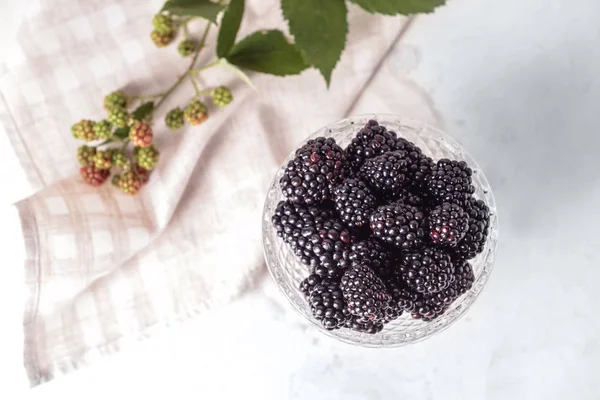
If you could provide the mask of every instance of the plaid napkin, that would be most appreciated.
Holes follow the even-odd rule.
[[[149,183],[137,197],[127,197],[108,184],[98,189],[82,184],[75,155],[78,144],[71,136],[70,125],[83,118],[98,119],[102,114],[102,98],[107,92],[119,88],[133,94],[162,92],[186,66],[173,47],[157,50],[150,41],[151,18],[158,4],[109,0],[28,0],[16,42],[9,48],[0,67],[0,135],[3,131],[20,163],[13,176],[24,176],[23,199],[17,203],[26,247],[25,364],[32,387],[119,348],[126,342],[149,335],[152,331],[229,302],[252,284],[263,264],[260,224],[264,195],[277,167],[298,142],[316,129],[347,114],[400,31],[401,19],[368,15],[353,8],[350,13],[351,29],[347,48],[329,91],[315,70],[284,79],[262,75],[252,76],[261,93],[256,93],[225,71],[208,71],[204,82],[230,85],[236,99],[230,106],[217,112],[202,126],[171,133],[163,124],[164,111],[187,102],[193,93],[191,87],[183,88],[157,113],[154,128],[161,159]],[[262,28],[286,28],[275,1],[249,1],[241,35]],[[209,48],[200,58],[208,63],[214,51]],[[191,30],[199,33],[204,27],[200,20]]]

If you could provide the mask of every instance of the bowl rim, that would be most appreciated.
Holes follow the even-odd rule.
[[[338,341],[360,347],[373,348],[400,347],[420,342],[444,331],[463,317],[481,294],[493,270],[498,247],[499,231],[499,221],[496,200],[485,174],[477,162],[460,142],[439,128],[415,119],[389,113],[354,114],[323,126],[300,140],[277,168],[266,194],[261,215],[261,243],[263,250],[263,255],[269,274],[277,287],[298,314],[308,321],[322,333]],[[485,253],[484,268],[489,264],[486,274],[480,275],[474,282],[472,288],[456,300],[462,299],[459,306],[450,312],[437,319],[425,323],[424,329],[428,331],[427,333],[408,341],[374,343],[357,341],[345,336],[335,334],[338,330],[327,330],[317,321],[307,316],[296,302],[278,281],[272,264],[274,261],[267,254],[266,238],[268,229],[272,230],[269,215],[268,224],[265,219],[269,206],[270,194],[272,190],[278,188],[278,175],[293,156],[297,148],[303,145],[311,138],[316,137],[317,133],[331,129],[330,127],[343,124],[349,120],[354,124],[353,120],[366,120],[385,120],[394,119],[400,122],[399,127],[404,123],[414,126],[420,126],[440,135],[441,139],[460,151],[462,158],[470,159],[468,164],[474,172],[479,174],[479,180],[486,184],[488,190],[484,192],[486,196],[486,204],[490,210],[490,223],[488,237],[489,243],[493,232],[495,240],[491,241],[490,246]],[[375,335],[368,335],[372,338],[380,334],[383,340],[386,337],[385,330]],[[355,336],[362,336],[367,335],[354,332]],[[467,298],[469,303],[461,308]],[[402,132],[399,128],[396,133],[400,136]],[[490,256],[493,261],[488,263]],[[360,123],[355,126],[361,127]],[[385,126],[386,122],[381,123]]]

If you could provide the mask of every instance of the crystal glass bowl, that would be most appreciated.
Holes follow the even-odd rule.
[[[335,138],[338,144],[344,148],[369,119],[377,120],[381,125],[416,144],[428,155],[434,159],[447,158],[466,161],[473,170],[473,183],[476,197],[484,200],[490,210],[490,228],[485,250],[475,258],[470,261],[474,271],[475,281],[471,289],[452,304],[444,315],[430,322],[414,319],[405,312],[400,318],[385,325],[383,330],[376,334],[359,333],[345,328],[331,331],[327,330],[312,316],[309,305],[298,288],[301,281],[309,275],[308,267],[300,262],[286,244],[277,235],[271,223],[271,218],[278,203],[283,198],[279,185],[279,181],[288,162],[295,154],[291,152],[276,174],[269,189],[264,206],[262,225],[263,248],[268,268],[275,282],[295,309],[325,334],[347,343],[368,347],[389,347],[405,345],[425,339],[445,329],[459,319],[468,310],[485,286],[494,264],[498,239],[498,223],[495,200],[488,182],[483,172],[474,160],[457,141],[441,131],[423,123],[395,115],[375,114],[351,117],[331,124],[320,129],[297,146],[301,146],[309,139],[322,136]]]

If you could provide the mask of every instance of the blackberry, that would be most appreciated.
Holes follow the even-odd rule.
[[[335,207],[341,219],[349,226],[361,227],[368,224],[369,218],[376,206],[377,198],[371,192],[364,182],[354,179],[347,179],[344,183],[335,187],[334,192]]]
[[[125,108],[127,104],[127,98],[123,91],[118,90],[108,94],[104,98],[104,107],[107,111],[115,107]]]
[[[431,173],[434,163],[432,159],[424,154],[423,154],[421,149],[413,143],[404,138],[398,138],[395,143],[394,148],[397,150],[405,151],[408,153],[408,157],[411,161],[409,167],[409,174],[411,178],[411,183],[413,188],[418,189],[422,191],[425,185],[425,180]]]
[[[439,292],[449,286],[453,277],[454,272],[454,267],[450,255],[442,249],[427,246],[417,250],[404,253],[401,258],[401,263],[399,267],[402,277],[408,288],[420,293],[429,294]]]
[[[371,268],[380,278],[386,271],[391,270],[395,267],[395,254],[377,241],[373,239],[368,239],[352,244],[348,257],[349,265],[365,265]]]
[[[138,147],[143,148],[150,146],[152,142],[153,138],[153,131],[150,125],[146,123],[137,121],[130,127],[129,134],[129,138],[134,145]]]
[[[410,249],[420,246],[425,235],[425,216],[417,207],[399,203],[392,203],[377,208],[370,218],[370,227],[375,237],[385,243],[401,249]]]
[[[170,32],[162,34],[155,30],[153,30],[150,36],[155,46],[160,48],[168,45],[173,41],[174,37],[174,32]]]
[[[356,265],[347,270],[342,277],[340,286],[349,311],[353,315],[361,318],[366,321],[379,322],[385,320],[386,311],[390,306],[392,299],[390,295],[387,291],[383,282],[375,273],[372,269],[365,265]]]
[[[94,157],[96,153],[96,148],[83,145],[84,146],[80,146],[77,150],[77,155],[78,161],[81,166],[89,166],[94,164]]]
[[[95,123],[90,120],[83,120],[71,126],[71,130],[74,138],[83,140],[87,142],[96,140],[97,138],[96,134],[93,129]]]
[[[410,183],[410,170],[412,161],[406,151],[395,151],[385,153],[379,156],[366,160],[360,170],[359,176],[367,182],[371,188],[383,196],[394,197],[400,192],[402,188],[407,187]]]
[[[211,94],[212,100],[215,105],[221,108],[226,106],[233,101],[233,97],[231,92],[229,88],[222,86],[212,89]]]
[[[429,235],[433,243],[446,246],[455,247],[461,239],[463,239],[469,228],[469,217],[460,206],[450,203],[442,203],[431,211],[428,218],[429,224]]]
[[[348,319],[344,325],[346,328],[351,329],[358,332],[370,334],[374,334],[378,333],[382,331],[384,326],[382,321],[373,321],[355,316],[353,316]]]
[[[153,145],[148,146],[150,147],[140,148],[136,153],[136,161],[139,166],[144,169],[150,171],[155,167],[158,162],[159,158],[159,153]]]
[[[384,126],[380,126],[377,121],[371,120],[357,133],[345,150],[348,156],[349,162],[353,170],[358,170],[364,164],[365,160],[372,158],[394,149],[395,142],[397,138],[395,133],[387,130]]]
[[[464,207],[469,197],[474,191],[474,187],[472,184],[472,171],[464,161],[460,161],[445,159],[440,159],[432,168],[431,172],[425,179],[425,184],[429,195],[439,202],[445,202],[454,203]]]
[[[179,44],[177,49],[179,53],[182,57],[187,57],[193,54],[196,48],[196,45],[194,41],[190,40],[182,40]]]
[[[113,125],[118,128],[125,128],[129,122],[130,116],[124,108],[120,107],[114,107],[109,110],[108,115],[108,121]]]
[[[103,121],[95,122],[93,126],[93,130],[97,138],[102,139],[107,139],[111,137],[112,135],[112,127],[111,123],[106,120],[101,120]]]
[[[339,328],[345,325],[350,316],[345,303],[342,292],[339,286],[339,281],[328,279],[315,274],[312,274],[300,283],[300,288],[309,304],[313,315],[326,329],[331,330]]]
[[[320,137],[309,141],[297,150],[294,158],[288,164],[280,181],[280,186],[284,195],[293,202],[305,203],[309,205],[315,204],[331,198],[333,187],[343,181],[347,174],[346,156],[343,150],[338,146],[333,138]]]
[[[455,290],[458,297],[470,290],[475,280],[474,272],[471,266],[468,261],[463,259],[454,261],[455,263],[455,268],[454,279],[451,285]]]
[[[462,241],[459,242],[455,250],[456,254],[460,255],[462,258],[469,259],[473,258],[484,250],[487,238],[490,220],[489,208],[487,206],[482,200],[477,200],[471,197],[466,204],[465,209],[469,217],[468,230]]]
[[[158,13],[154,15],[152,22],[154,29],[160,34],[166,34],[171,33],[174,29],[174,23],[171,17],[167,15]]]
[[[98,187],[104,183],[108,178],[111,171],[98,169],[94,165],[90,165],[86,166],[80,168],[80,174],[86,183],[92,186]]]
[[[341,268],[345,267],[341,261],[347,258],[351,236],[341,223],[333,218],[333,211],[321,209],[315,207],[296,204],[288,201],[280,201],[272,218],[272,222],[278,234],[290,247],[296,256],[305,264],[310,266],[312,272],[320,276],[327,276],[332,277],[341,275]]]
[[[395,200],[400,203],[407,204],[412,206],[421,207],[425,206],[427,202],[423,195],[418,191],[414,190],[411,188],[403,188],[400,192],[395,198],[389,200]]]
[[[166,114],[165,119],[165,123],[168,128],[172,130],[177,130],[183,127],[185,122],[184,117],[184,112],[178,107],[171,110]]]
[[[184,117],[190,125],[195,126],[199,125],[204,122],[208,119],[208,110],[205,104],[197,100],[194,100],[187,104],[184,110]]]

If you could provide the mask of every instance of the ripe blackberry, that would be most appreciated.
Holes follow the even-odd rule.
[[[472,184],[472,171],[464,161],[460,161],[445,159],[440,159],[432,168],[431,172],[425,179],[426,188],[429,195],[439,202],[445,202],[454,203],[462,206],[465,205],[469,197],[474,191],[474,187]]]
[[[430,175],[434,163],[432,159],[424,154],[423,154],[421,149],[413,143],[404,138],[398,138],[396,141],[394,146],[395,150],[399,150],[408,152],[408,156],[411,161],[409,167],[409,175],[411,178],[411,186],[422,191],[425,185],[425,178]]]
[[[342,292],[339,286],[339,281],[321,277],[315,274],[312,274],[300,283],[300,288],[309,304],[313,315],[326,329],[331,330],[339,328],[345,325],[350,316],[345,303]]]
[[[379,156],[366,160],[360,170],[359,176],[363,179],[378,193],[384,196],[392,197],[397,195],[402,189],[410,184],[411,180],[409,171],[412,160],[408,157],[408,153],[403,151],[386,152]]]
[[[455,290],[458,297],[470,290],[475,280],[474,273],[472,267],[467,260],[461,259],[463,260],[455,260],[454,263],[455,268],[454,279],[451,285]]]
[[[375,237],[385,243],[401,249],[410,249],[420,246],[425,235],[425,216],[417,207],[399,203],[392,203],[377,208],[370,218],[370,227]]]
[[[278,234],[290,247],[296,256],[305,264],[311,266],[311,271],[320,276],[327,276],[332,277],[341,275],[344,265],[340,262],[347,258],[351,236],[341,223],[332,217],[333,211],[298,204],[287,201],[280,201],[272,218],[272,222]]]
[[[426,205],[426,201],[423,195],[419,191],[415,190],[411,187],[412,188],[402,188],[399,194],[392,199],[389,200],[396,201],[405,204],[418,207],[422,207]]]
[[[457,246],[458,242],[465,236],[469,228],[469,218],[467,213],[458,205],[450,203],[443,203],[436,207],[430,212],[428,220],[429,226],[429,235],[433,243],[446,246],[453,247]]]
[[[368,239],[352,244],[348,257],[349,264],[353,266],[358,265],[365,265],[371,268],[379,276],[389,270],[393,269],[396,260],[395,253],[385,247],[379,242],[373,239]]]
[[[331,198],[333,187],[342,182],[347,175],[346,156],[343,150],[338,146],[333,138],[320,137],[309,141],[297,150],[294,158],[288,164],[283,176],[280,180],[280,186],[284,195],[293,202],[298,202],[312,205]]]
[[[353,170],[358,170],[364,164],[365,160],[372,158],[394,149],[395,142],[397,138],[395,133],[387,130],[384,126],[380,126],[377,121],[371,120],[357,133],[345,150],[347,154],[350,165]]]
[[[351,316],[344,325],[346,328],[351,329],[358,332],[370,334],[375,334],[381,332],[383,329],[384,325],[382,321],[371,321],[371,320],[355,316]]]
[[[340,286],[349,311],[353,315],[361,318],[367,321],[380,322],[384,320],[386,309],[390,307],[392,299],[390,295],[387,291],[383,282],[375,273],[372,269],[365,265],[356,265],[347,270],[342,277]]]
[[[489,208],[487,206],[482,200],[477,200],[471,197],[467,202],[465,208],[466,211],[469,216],[469,225],[467,233],[464,237],[458,244],[455,250],[455,253],[466,259],[470,259],[473,258],[484,250],[487,238],[490,220]]]
[[[450,255],[442,249],[426,246],[417,250],[404,253],[401,258],[401,263],[399,267],[403,279],[409,288],[420,293],[428,294],[438,292],[448,287],[452,279],[454,272],[454,267]]]
[[[361,227],[368,224],[369,218],[376,206],[377,198],[371,192],[365,183],[356,179],[347,179],[344,183],[335,187],[334,192],[335,207],[341,219],[349,226]]]

